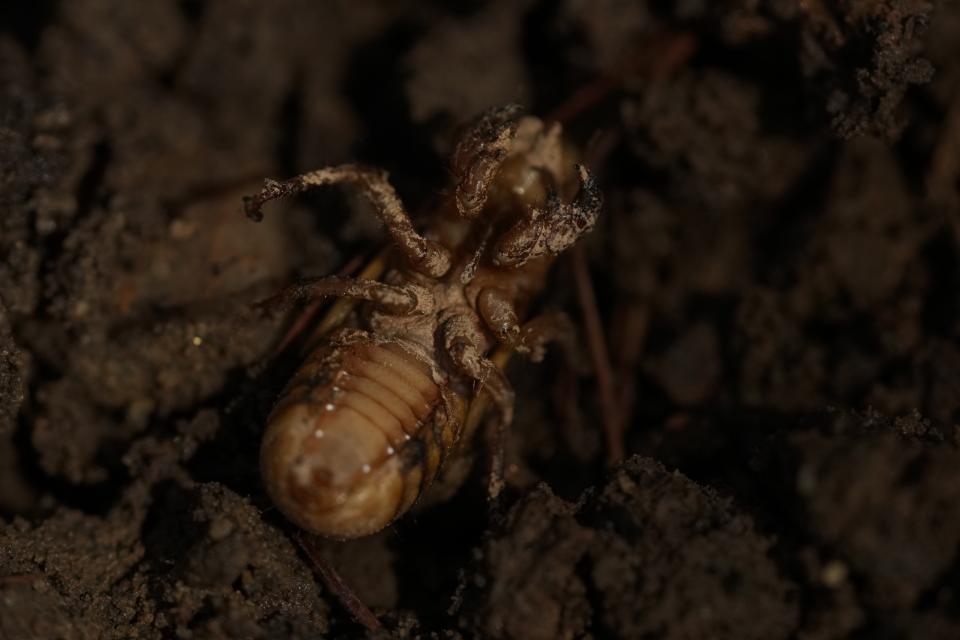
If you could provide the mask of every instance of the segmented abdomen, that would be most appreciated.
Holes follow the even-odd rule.
[[[324,347],[315,351],[297,372],[271,414],[261,449],[261,468],[267,490],[276,505],[291,520],[306,530],[330,537],[351,538],[374,533],[405,513],[433,479],[456,441],[462,418],[462,401],[445,402],[427,367],[396,343],[377,343],[366,337],[344,345]]]

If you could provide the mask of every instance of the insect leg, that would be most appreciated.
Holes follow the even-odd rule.
[[[489,393],[499,410],[502,422],[507,426],[512,422],[514,393],[509,382],[501,370],[489,359],[483,355],[484,338],[471,313],[452,315],[445,321],[442,331],[444,347],[455,366],[466,375],[475,380]]]
[[[478,312],[487,326],[501,342],[515,348],[519,347],[521,338],[521,330],[517,313],[514,307],[514,302],[509,293],[501,289],[493,287],[486,287],[478,294],[476,303]]]
[[[577,165],[580,183],[580,189],[571,203],[563,203],[555,192],[551,192],[545,207],[532,210],[531,214],[518,222],[500,238],[495,247],[493,259],[495,264],[506,266],[520,266],[532,259],[561,253],[594,227],[603,203],[596,181],[584,165]]]
[[[542,361],[547,343],[556,342],[560,347],[572,368],[581,360],[577,356],[576,332],[573,323],[567,314],[560,312],[550,312],[535,317],[523,325],[520,338],[522,347],[517,350],[526,353],[532,362],[538,362]]]
[[[385,312],[400,315],[407,315],[417,310],[421,304],[417,294],[411,288],[391,285],[374,280],[333,276],[322,277],[302,280],[287,286],[275,295],[260,303],[261,306],[285,309],[297,302],[314,300],[325,297],[340,297],[357,299],[372,302]]]
[[[267,180],[258,194],[243,198],[246,215],[256,222],[262,219],[261,208],[266,202],[321,186],[343,183],[356,184],[375,206],[376,213],[394,242],[416,271],[435,278],[442,276],[449,270],[451,262],[450,251],[438,243],[425,238],[416,232],[402,203],[389,181],[387,173],[378,169],[351,164],[322,168],[284,181]]]
[[[511,142],[515,136],[520,116],[524,108],[516,103],[488,110],[477,119],[461,138],[452,157],[452,168],[458,179],[455,191],[455,202],[459,214],[466,218],[473,218],[480,214],[486,202],[488,189],[509,150]]]
[[[503,343],[511,347],[517,352],[525,354],[534,362],[542,361],[547,343],[558,342],[571,364],[577,363],[574,325],[567,315],[561,312],[553,312],[540,315],[521,326],[512,300],[507,292],[501,289],[491,287],[482,290],[477,298],[477,308],[486,325],[497,337]]]
[[[489,438],[492,442],[491,450],[492,456],[488,492],[488,498],[495,504],[505,485],[504,476],[504,435],[512,420],[515,393],[501,370],[489,359],[484,356],[480,346],[483,338],[474,320],[466,314],[452,316],[444,323],[443,334],[445,348],[455,366],[468,376],[477,381],[488,393],[497,407],[499,414],[498,418],[491,426]]]

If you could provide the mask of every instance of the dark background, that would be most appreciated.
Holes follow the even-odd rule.
[[[259,484],[256,457],[262,423],[292,364],[272,356],[286,323],[249,308],[292,277],[332,272],[382,245],[382,234],[356,193],[334,189],[297,200],[256,227],[242,216],[239,201],[263,180],[355,159],[384,167],[411,211],[423,211],[450,182],[445,162],[457,126],[489,106],[520,100],[536,115],[559,115],[600,176],[606,203],[600,225],[584,244],[627,429],[625,466],[607,470],[597,385],[586,354],[578,375],[553,354],[544,367],[513,361],[508,371],[519,393],[509,447],[511,512],[504,526],[488,530],[480,471],[455,498],[367,540],[323,546],[330,560],[394,633],[508,637],[753,638],[960,638],[960,430],[960,306],[960,7],[954,2],[828,0],[415,2],[279,0],[44,0],[0,5],[0,638],[278,638],[361,633],[319,583]],[[570,261],[561,259],[541,304],[580,316]]]

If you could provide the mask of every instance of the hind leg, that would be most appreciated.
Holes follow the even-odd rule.
[[[381,170],[350,164],[346,164],[313,171],[282,182],[267,180],[258,194],[244,198],[244,205],[247,216],[256,222],[262,218],[261,208],[266,202],[321,186],[345,183],[356,184],[375,206],[375,211],[391,238],[409,262],[414,270],[434,278],[440,277],[449,270],[451,259],[449,250],[437,243],[425,238],[416,232],[403,205],[389,181],[387,173]]]
[[[447,319],[443,326],[443,334],[444,348],[454,364],[460,371],[477,382],[482,389],[486,390],[497,409],[498,415],[487,436],[491,441],[491,467],[488,488],[488,497],[497,509],[498,499],[505,485],[504,474],[504,442],[506,430],[512,422],[515,393],[501,370],[489,359],[483,355],[484,338],[473,313],[466,310],[461,314],[455,315]]]

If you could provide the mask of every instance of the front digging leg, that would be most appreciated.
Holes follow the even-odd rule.
[[[518,267],[535,258],[557,255],[571,246],[583,235],[590,231],[595,226],[602,204],[600,192],[595,180],[584,165],[577,165],[580,183],[580,188],[572,203],[563,203],[554,191],[550,193],[545,207],[532,210],[530,215],[518,222],[501,237],[495,246],[493,260],[496,265]]]
[[[474,218],[480,214],[486,202],[489,187],[510,149],[523,109],[520,105],[512,104],[491,109],[480,116],[475,123],[460,140],[452,157],[453,171],[459,177],[454,196],[457,211],[463,217],[469,219]]]

